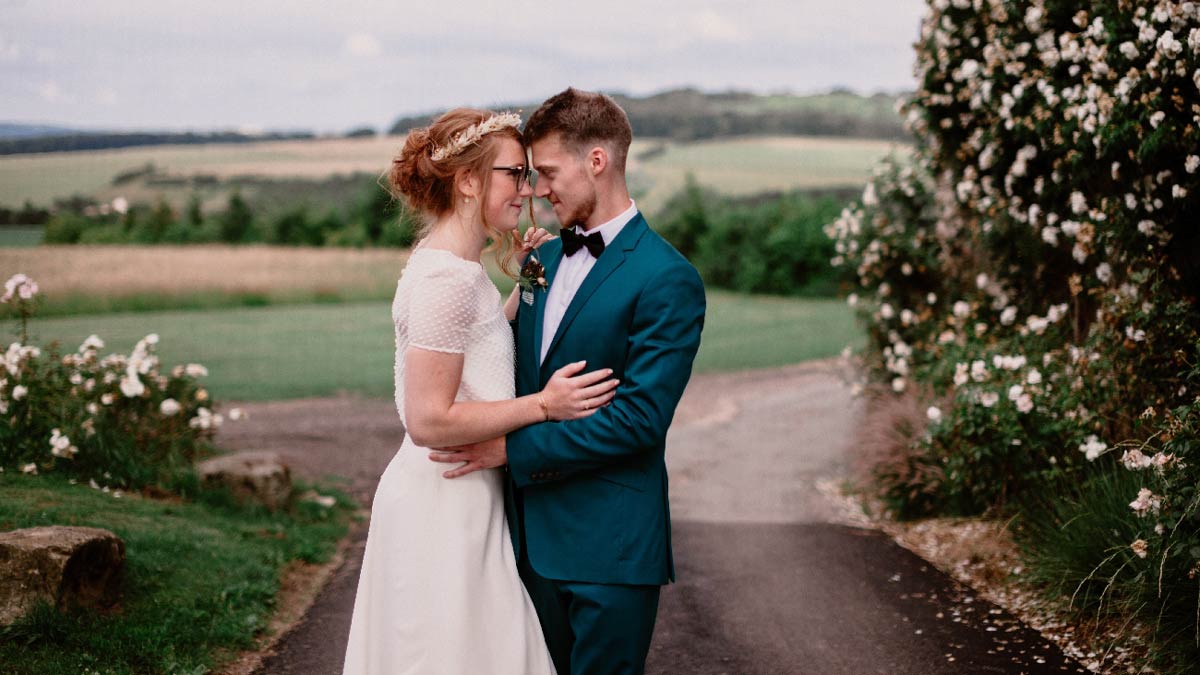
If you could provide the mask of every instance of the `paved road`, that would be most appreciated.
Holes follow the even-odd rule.
[[[966,673],[1085,673],[1050,643],[877,532],[844,524],[816,485],[843,475],[849,461],[849,443],[860,412],[832,363],[821,362],[763,372],[697,376],[689,387],[667,440],[678,582],[664,589],[647,672],[669,675],[768,674],[936,675]],[[220,442],[231,447],[279,450],[301,475],[343,475],[366,504],[378,477],[403,435],[390,402],[344,398],[248,405],[250,421],[225,427]],[[283,638],[259,675],[335,675],[339,673],[364,543],[361,536],[304,621]]]

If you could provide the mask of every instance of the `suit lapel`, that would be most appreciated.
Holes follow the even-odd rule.
[[[627,252],[634,250],[647,225],[644,219],[639,212],[620,232],[597,260],[581,284],[567,308],[547,351],[547,355],[543,365],[550,360],[550,355],[561,341],[564,334],[576,316],[594,293],[625,261]],[[539,336],[538,347],[540,351],[540,322],[539,318]]]
[[[533,336],[534,336],[533,345],[532,363],[539,364],[543,339],[543,331],[545,310],[550,288],[554,280],[563,255],[561,245],[542,260],[547,284],[546,288],[535,292]]]

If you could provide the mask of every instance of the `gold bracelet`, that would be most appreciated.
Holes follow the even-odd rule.
[[[544,398],[541,394],[537,394],[537,399],[538,403],[542,410],[544,414],[544,421],[548,421],[550,419],[550,415],[547,403],[545,402]]]

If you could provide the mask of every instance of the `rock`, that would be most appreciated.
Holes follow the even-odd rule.
[[[276,453],[250,451],[221,456],[198,463],[197,470],[202,482],[208,485],[219,485],[227,487],[236,497],[260,503],[273,511],[286,506],[292,494],[292,487],[289,468]]]
[[[86,527],[51,526],[22,529],[0,533],[0,625],[12,624],[40,601],[46,601],[61,609],[69,607],[108,608],[117,602],[125,557],[123,541],[109,530]]]

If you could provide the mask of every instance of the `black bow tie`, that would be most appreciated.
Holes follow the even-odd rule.
[[[570,256],[577,252],[582,248],[586,247],[589,252],[594,258],[598,258],[603,252],[605,248],[605,244],[601,234],[597,232],[590,235],[584,235],[577,233],[572,229],[562,229],[560,233],[564,254]]]

